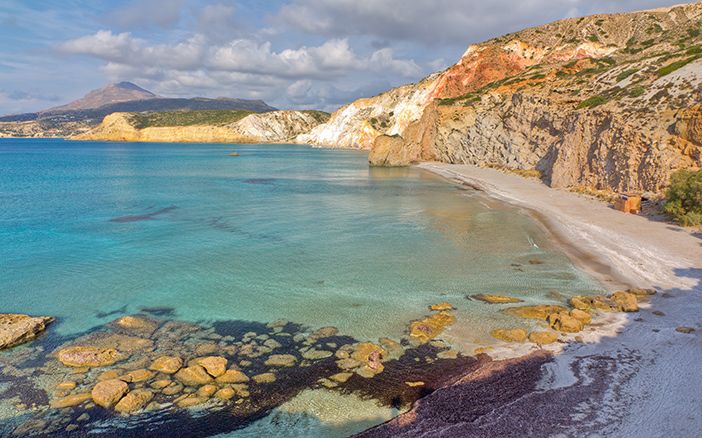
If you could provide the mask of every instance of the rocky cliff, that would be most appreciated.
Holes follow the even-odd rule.
[[[564,20],[504,36],[469,47],[458,63],[443,72],[430,76],[416,84],[399,87],[372,98],[361,99],[337,110],[328,122],[297,138],[299,142],[338,147],[369,149],[370,164],[394,166],[429,160],[539,170],[547,183],[555,187],[586,186],[599,189],[661,191],[673,170],[702,165],[702,3],[632,13],[594,16]]]
[[[292,141],[299,134],[308,132],[328,119],[328,114],[314,111],[273,111],[264,113],[209,111],[207,112],[181,112],[146,114],[124,113],[114,113],[107,116],[99,126],[85,133],[72,137],[77,140],[92,140],[146,142],[193,142],[242,143],[280,143]]]

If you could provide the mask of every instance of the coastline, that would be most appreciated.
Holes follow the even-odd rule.
[[[594,276],[609,288],[631,286],[656,288],[659,292],[638,313],[626,316],[612,334],[601,333],[599,339],[570,344],[551,358],[540,350],[518,358],[494,361],[483,370],[469,373],[452,384],[418,401],[410,411],[359,435],[366,436],[691,436],[702,436],[702,403],[697,399],[702,390],[702,374],[696,365],[702,360],[702,345],[698,331],[686,335],[674,329],[681,325],[699,328],[699,317],[702,313],[702,237],[673,225],[615,211],[602,203],[573,193],[548,187],[541,182],[474,166],[424,162],[417,167],[458,183],[470,186],[491,196],[524,209],[549,231],[554,241],[577,266]]]

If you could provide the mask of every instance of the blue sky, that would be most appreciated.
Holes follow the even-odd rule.
[[[38,1],[4,0],[0,1],[0,114],[34,111],[68,102],[108,83],[129,80],[162,96],[221,96],[262,99],[278,108],[314,108],[331,110],[358,97],[374,95],[390,87],[414,81],[456,62],[469,44],[523,28],[573,16],[651,8],[677,3],[669,0],[231,0],[123,0],[119,1],[53,0]]]

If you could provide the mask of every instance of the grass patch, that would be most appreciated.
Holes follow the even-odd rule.
[[[645,88],[641,86],[637,86],[632,88],[629,92],[629,96],[633,98],[636,98],[642,96],[645,92]]]
[[[599,42],[599,39],[597,35],[593,34],[592,34],[588,36],[587,39],[592,42]]]
[[[657,74],[659,77],[663,77],[677,70],[698,59],[702,57],[702,55],[696,55],[691,57],[671,63],[657,70]]]
[[[597,95],[598,96],[593,96],[587,99],[580,103],[577,107],[578,109],[589,108],[593,108],[603,104],[607,102],[607,99],[604,97]]]

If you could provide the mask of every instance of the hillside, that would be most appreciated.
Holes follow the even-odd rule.
[[[429,160],[540,171],[545,182],[555,187],[587,186],[598,189],[660,191],[666,184],[673,169],[702,166],[702,3],[639,12],[568,19],[514,33],[469,47],[457,64],[416,84],[399,87],[372,98],[360,99],[336,111],[328,122],[297,138],[299,142],[370,150],[369,159],[373,165],[400,165]]]
[[[117,112],[158,112],[196,110],[240,110],[256,112],[263,112],[277,110],[260,100],[253,100],[222,98],[213,99],[205,98],[166,98],[160,97],[131,83],[123,82],[92,91],[82,98],[66,105],[34,113],[27,113],[0,117],[0,136],[6,135],[22,137],[67,137],[84,132],[98,125],[107,115]]]
[[[85,133],[72,137],[77,140],[128,141],[149,142],[207,142],[230,143],[280,143],[293,141],[299,134],[308,132],[316,126],[327,121],[330,114],[317,111],[272,111],[263,113],[241,110],[199,110],[153,113],[114,113],[107,116],[100,125]]]

